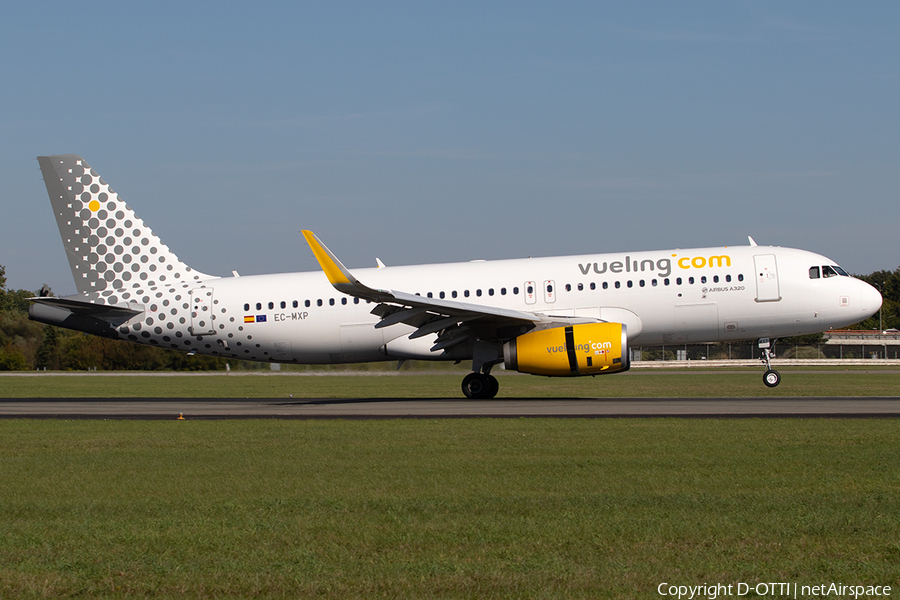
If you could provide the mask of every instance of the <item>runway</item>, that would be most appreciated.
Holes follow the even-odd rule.
[[[248,419],[253,418],[300,419],[480,418],[643,418],[658,417],[683,418],[900,418],[900,397],[769,397],[765,398],[539,398],[495,399],[491,400],[360,398],[329,399],[265,398],[80,398],[76,399],[24,398],[0,399],[0,419],[17,418],[46,419],[175,419],[182,415],[186,419]]]

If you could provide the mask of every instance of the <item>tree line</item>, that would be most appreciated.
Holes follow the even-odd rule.
[[[26,290],[9,290],[6,286],[5,268],[0,264],[0,371],[46,370],[149,370],[154,371],[185,370],[224,370],[227,361],[220,358],[200,355],[190,356],[177,351],[113,340],[53,326],[41,324],[28,319],[28,298],[35,297],[39,293]]]
[[[0,371],[49,370],[145,370],[156,371],[179,370],[224,370],[229,362],[232,368],[249,369],[267,368],[259,364],[200,355],[190,356],[178,351],[108,339],[34,322],[28,319],[28,298],[37,296],[39,292],[7,289],[5,268],[0,264]],[[884,299],[881,315],[881,329],[900,327],[900,267],[893,271],[876,271],[868,275],[855,275],[880,290]],[[873,317],[853,325],[851,329],[879,329],[879,316],[877,312]],[[821,339],[821,333],[782,341],[793,343]]]

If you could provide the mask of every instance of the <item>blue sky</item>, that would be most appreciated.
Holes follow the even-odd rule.
[[[48,282],[59,295],[75,291],[35,157],[60,153],[80,153],[182,259],[202,272],[248,274],[317,269],[299,231],[312,228],[349,267],[414,263],[745,244],[749,234],[759,243],[803,248],[827,255],[853,273],[900,266],[897,236],[900,212],[900,7],[897,3],[767,2],[354,3],[34,3],[8,6],[0,23],[0,152],[7,189],[0,226],[0,265],[6,266],[9,287],[35,289]]]

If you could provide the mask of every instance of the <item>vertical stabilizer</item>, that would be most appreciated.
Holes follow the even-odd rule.
[[[211,277],[194,271],[178,259],[90,166],[78,154],[37,157],[78,291],[84,293],[163,286],[173,286],[180,283],[191,283]]]

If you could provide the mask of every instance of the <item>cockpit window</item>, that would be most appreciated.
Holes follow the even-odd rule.
[[[818,266],[814,266],[809,269],[809,278],[812,279],[819,279],[820,277],[820,269]]]
[[[836,265],[832,266],[837,272],[840,275],[849,277],[849,274],[844,270],[840,267]]]
[[[826,265],[822,267],[822,271],[823,277],[827,278],[831,277],[838,276],[837,270],[835,271],[834,267]]]

